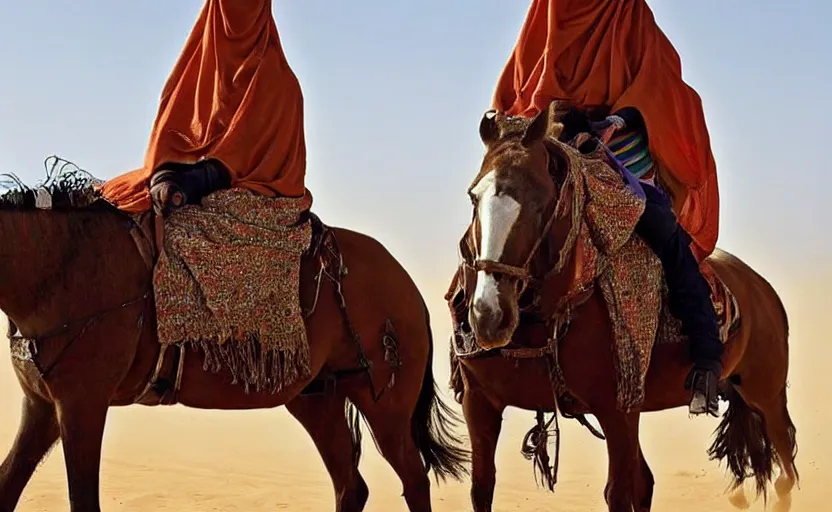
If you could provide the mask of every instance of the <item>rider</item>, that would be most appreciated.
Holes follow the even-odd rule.
[[[708,413],[715,414],[718,406],[716,385],[722,370],[721,360],[723,348],[709,287],[690,248],[691,238],[678,223],[669,199],[656,182],[656,170],[649,148],[649,139],[643,119],[635,107],[625,107],[600,122],[591,124],[592,133],[598,135],[621,166],[638,179],[646,197],[644,212],[636,225],[636,232],[642,237],[661,260],[668,287],[671,311],[682,321],[683,330],[691,340],[690,353],[695,366],[685,385],[695,393],[689,410],[695,414]]]
[[[698,263],[714,250],[718,232],[718,192],[715,165],[699,96],[682,80],[679,56],[658,26],[645,0],[533,0],[515,48],[499,80],[494,99],[494,108],[509,115],[532,116],[546,109],[553,100],[563,100],[583,108],[607,106],[615,115],[594,128],[619,132],[610,143],[625,166],[641,179],[647,205],[637,229],[661,258],[671,293],[670,303],[691,340],[691,355],[694,365],[685,385],[692,391],[690,412],[717,414],[717,384],[722,372],[721,356],[723,350],[707,284],[698,269]],[[674,201],[678,224],[668,197],[650,182],[658,170]]]
[[[101,188],[102,196],[121,210],[131,213],[141,213],[155,208],[158,213],[166,213],[169,208],[199,201],[201,197],[221,188],[240,187],[267,196],[299,197],[305,194],[306,154],[303,121],[303,99],[300,86],[284,55],[271,8],[271,0],[207,0],[163,89],[160,105],[152,131],[143,167],[107,182]],[[158,194],[156,185],[172,184]]]

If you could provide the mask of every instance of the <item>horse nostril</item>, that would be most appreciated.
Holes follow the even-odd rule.
[[[493,305],[484,300],[481,299],[474,301],[473,308],[474,313],[478,316],[480,321],[492,322],[502,315],[500,308]]]
[[[493,272],[492,275],[495,281],[498,283],[504,278],[505,274],[504,274],[501,272]]]
[[[477,313],[477,314],[481,314],[484,310],[485,308],[485,304],[483,300],[482,299],[478,299],[474,301],[473,306],[473,311]]]

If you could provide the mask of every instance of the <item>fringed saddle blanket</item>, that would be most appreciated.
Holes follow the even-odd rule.
[[[311,224],[301,215],[311,207],[311,195],[300,198],[269,198],[241,189],[219,190],[204,198],[201,206],[187,206],[172,213],[165,221],[164,242],[153,276],[159,340],[162,344],[189,343],[204,350],[206,369],[217,371],[224,367],[249,390],[277,392],[310,373],[310,355],[299,297],[300,256],[309,246],[311,239]]]
[[[627,188],[621,178],[598,154],[584,155],[570,147],[562,146],[573,172],[579,173],[580,184],[575,190],[583,196],[577,199],[580,217],[575,247],[576,265],[572,285],[563,302],[570,311],[577,300],[597,285],[605,299],[613,328],[619,407],[626,411],[638,406],[644,401],[645,381],[653,346],[658,337],[670,342],[683,341],[679,329],[679,324],[666,307],[666,289],[660,260],[640,237],[633,236],[635,227],[644,209],[643,201]],[[467,280],[458,273],[447,296],[454,323],[453,348],[457,357],[472,357],[481,352],[467,323],[467,298],[458,284]],[[723,337],[727,337],[728,330],[736,321],[736,304],[730,292],[705,264],[703,270],[714,291],[713,295],[722,326]],[[465,273],[465,264],[457,272]]]

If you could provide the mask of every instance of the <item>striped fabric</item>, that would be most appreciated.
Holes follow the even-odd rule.
[[[650,179],[649,173],[653,168],[653,163],[646,140],[642,131],[622,131],[615,134],[608,143],[608,147],[616,157],[625,167],[632,174],[639,179]]]

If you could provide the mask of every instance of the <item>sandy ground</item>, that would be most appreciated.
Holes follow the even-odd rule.
[[[102,507],[109,511],[257,511],[261,510],[322,511],[333,510],[333,497],[328,476],[304,430],[283,410],[243,412],[198,411],[181,408],[130,408],[112,410],[105,439],[102,474]],[[787,298],[792,321],[792,359],[790,405],[798,430],[801,489],[794,494],[793,512],[828,511],[827,499],[832,497],[832,438],[827,431],[832,414],[826,407],[824,390],[829,390],[825,366],[830,362],[832,329],[820,323],[825,313],[819,300],[823,287],[818,285]],[[503,511],[602,511],[606,463],[605,446],[573,423],[564,423],[560,481],[554,495],[535,486],[530,463],[519,454],[520,440],[534,418],[530,412],[508,411],[498,454],[498,480],[495,509]],[[705,448],[718,421],[711,419],[689,419],[684,409],[649,415],[643,420],[642,439],[657,481],[654,510],[680,512],[733,510],[723,493],[726,483],[723,469],[706,459]],[[61,450],[56,447],[30,484],[18,509],[25,512],[67,510],[67,490]],[[396,476],[365,438],[365,457],[361,467],[371,493],[367,510],[374,512],[406,510]],[[8,343],[0,347],[0,452],[4,455],[14,436],[18,420],[20,392],[8,363]],[[467,482],[434,487],[434,509],[441,512],[470,510]],[[444,359],[436,359],[438,376],[446,382],[447,366]],[[751,510],[765,510],[758,501]]]

